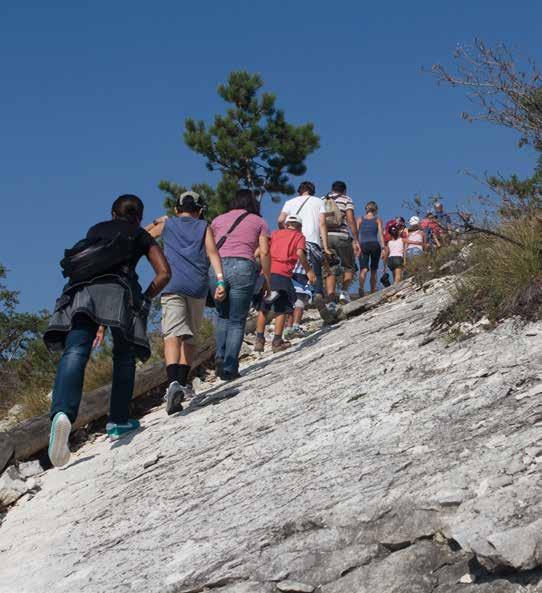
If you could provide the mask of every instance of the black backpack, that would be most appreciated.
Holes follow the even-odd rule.
[[[79,241],[70,249],[66,249],[60,264],[63,276],[69,278],[72,283],[87,281],[114,270],[118,274],[120,266],[125,266],[123,273],[129,273],[128,263],[133,258],[135,239],[131,236],[123,236],[119,233],[112,239],[83,239]]]

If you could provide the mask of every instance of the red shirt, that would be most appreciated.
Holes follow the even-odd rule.
[[[294,268],[298,260],[297,249],[305,249],[305,238],[300,231],[291,229],[281,229],[273,232],[271,236],[271,244],[270,248],[271,262],[271,273],[280,275],[292,278]]]

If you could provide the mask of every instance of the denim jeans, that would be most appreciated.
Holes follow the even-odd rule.
[[[95,322],[85,315],[78,314],[74,317],[72,327],[66,338],[65,347],[57,371],[53,390],[51,410],[51,420],[57,412],[64,412],[73,424],[77,416],[82,394],[84,374],[98,326]],[[120,329],[116,328],[111,328],[113,339],[113,373],[109,420],[116,423],[123,423],[127,421],[129,416],[129,406],[133,392],[135,373],[135,353],[133,345],[125,340]]]
[[[218,316],[216,327],[216,360],[222,362],[224,372],[230,374],[236,374],[238,370],[238,359],[244,336],[246,321],[253,295],[256,278],[256,264],[248,259],[233,257],[225,257],[222,261],[227,294],[226,300],[216,304]],[[210,272],[211,288],[213,292],[216,286],[216,278],[213,271]]]

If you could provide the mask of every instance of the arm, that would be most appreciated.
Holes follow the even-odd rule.
[[[268,286],[270,286],[270,279],[271,261],[269,249],[269,238],[266,234],[262,233],[259,237],[259,244],[258,248],[263,275],[267,282]]]
[[[283,229],[285,228],[285,224],[284,223],[286,219],[288,214],[287,212],[283,210],[279,215],[277,222],[278,227],[279,229]]]
[[[328,240],[328,233],[327,226],[324,213],[320,213],[319,217],[319,221],[320,233],[322,244],[323,250],[326,255],[330,255],[330,252]]]
[[[155,276],[144,293],[144,297],[150,300],[160,293],[169,281],[171,276],[170,266],[161,249],[158,245],[153,244],[148,251],[147,257],[155,273]]]
[[[300,247],[297,251],[297,256],[303,267],[308,277],[310,284],[313,285],[316,283],[316,276],[313,270],[309,264],[306,255],[305,250]]]
[[[150,224],[143,228],[154,238],[160,237],[163,231],[166,222],[168,218],[167,216],[163,216],[156,219]]]
[[[379,218],[377,218],[378,235],[378,239],[380,243],[382,249],[385,249],[385,244],[383,236],[383,231],[382,220]]]
[[[215,273],[217,280],[217,285],[214,297],[217,301],[221,301],[225,299],[226,295],[223,271],[221,259],[216,245],[212,229],[208,226],[206,231],[205,240],[205,248],[207,256]]]
[[[358,230],[354,213],[353,209],[350,208],[346,210],[346,221],[348,225],[352,235],[353,239],[353,245],[355,256],[359,257],[361,253],[361,250],[358,238]]]

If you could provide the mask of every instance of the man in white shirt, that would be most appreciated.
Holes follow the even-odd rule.
[[[315,185],[309,181],[303,181],[298,188],[298,196],[285,202],[278,218],[278,227],[283,229],[286,218],[290,215],[298,216],[302,224],[302,231],[307,243],[307,255],[311,266],[315,273],[317,280],[315,287],[317,298],[323,298],[324,292],[322,278],[322,240],[321,233],[325,234],[327,244],[327,226],[321,222],[320,214],[323,210],[323,200],[315,196]],[[299,333],[299,325],[304,311],[300,301],[295,308],[293,322],[294,333]],[[303,283],[303,269],[294,269],[294,284],[298,275],[297,282]]]

